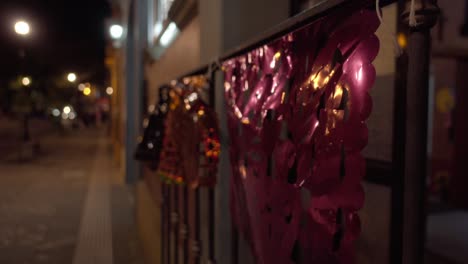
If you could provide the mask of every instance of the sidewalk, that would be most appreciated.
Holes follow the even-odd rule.
[[[102,133],[96,130],[85,130],[71,135],[48,137],[41,142],[45,154],[28,163],[8,162],[0,162],[0,263],[4,264],[49,263],[47,264],[116,263],[140,264],[140,260],[135,226],[133,222],[134,216],[132,200],[128,187],[112,182],[112,176],[116,171],[112,164],[109,147]],[[107,262],[98,261],[93,257],[85,262],[80,262],[84,255],[95,256],[99,254],[107,254]],[[90,247],[90,241],[98,246]]]
[[[19,153],[21,149],[23,143],[22,138],[23,129],[22,125],[21,120],[4,118],[0,118],[0,160],[10,159],[13,157],[17,159],[20,155]],[[52,124],[47,120],[32,118],[29,123],[30,130],[29,128],[30,135],[32,140],[28,147],[31,148],[31,144],[34,139],[41,141],[43,137],[52,132],[53,130]]]

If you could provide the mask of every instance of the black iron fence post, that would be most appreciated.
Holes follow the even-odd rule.
[[[431,40],[430,29],[435,25],[439,12],[436,0],[406,0],[406,5],[402,17],[406,25],[410,25],[408,57],[408,68],[406,98],[406,143],[404,151],[405,162],[404,169],[404,190],[403,195],[404,199],[403,230],[403,264],[424,263],[425,222],[426,192],[427,140],[427,120],[429,87],[429,72]]]

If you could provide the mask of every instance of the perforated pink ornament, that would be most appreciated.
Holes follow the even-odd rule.
[[[379,42],[374,34],[379,24],[375,13],[355,6],[351,9],[340,10],[258,49],[224,63],[225,75],[225,92],[228,111],[228,125],[231,140],[230,155],[232,168],[231,203],[234,220],[239,230],[251,244],[257,263],[354,263],[353,243],[360,233],[361,226],[357,212],[363,206],[364,194],[361,182],[365,172],[365,162],[360,153],[367,143],[367,129],[365,122],[371,111],[371,99],[368,93],[375,79],[375,71],[372,62],[378,52]]]

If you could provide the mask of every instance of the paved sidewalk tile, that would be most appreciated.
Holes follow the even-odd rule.
[[[112,241],[110,199],[110,186],[111,170],[109,170],[112,166],[109,159],[105,155],[105,142],[102,138],[99,144],[91,173],[91,177],[89,183],[88,192],[82,215],[79,237],[74,259],[73,264],[113,264]]]

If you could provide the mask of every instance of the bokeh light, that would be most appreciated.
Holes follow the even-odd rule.
[[[28,23],[24,21],[18,21],[17,23],[16,21],[14,28],[15,28],[15,32],[20,35],[28,35],[30,32],[30,27]]]
[[[115,24],[110,27],[110,34],[113,39],[117,39],[116,40],[121,38],[123,34],[123,27]]]
[[[67,106],[66,105],[63,109],[63,113],[68,114],[71,112],[71,107]]]
[[[60,116],[61,112],[60,114],[60,110],[55,108],[55,109],[52,110],[52,115],[56,117]]]
[[[85,96],[89,96],[91,93],[91,88],[89,87],[85,87],[84,91],[83,89],[83,93]]]
[[[78,89],[79,91],[83,91],[86,87],[84,83],[83,85],[82,83],[78,85]]]
[[[28,77],[23,77],[21,81],[21,83],[25,86],[29,86],[31,83],[31,79]]]
[[[407,47],[407,43],[408,44],[406,35],[403,33],[399,33],[397,37],[397,41],[399,46],[404,49],[405,48]]]
[[[69,73],[67,76],[67,80],[70,82],[75,82],[77,78],[76,74],[74,73]]]
[[[114,91],[112,87],[108,87],[106,88],[106,92],[108,95],[112,95]]]

